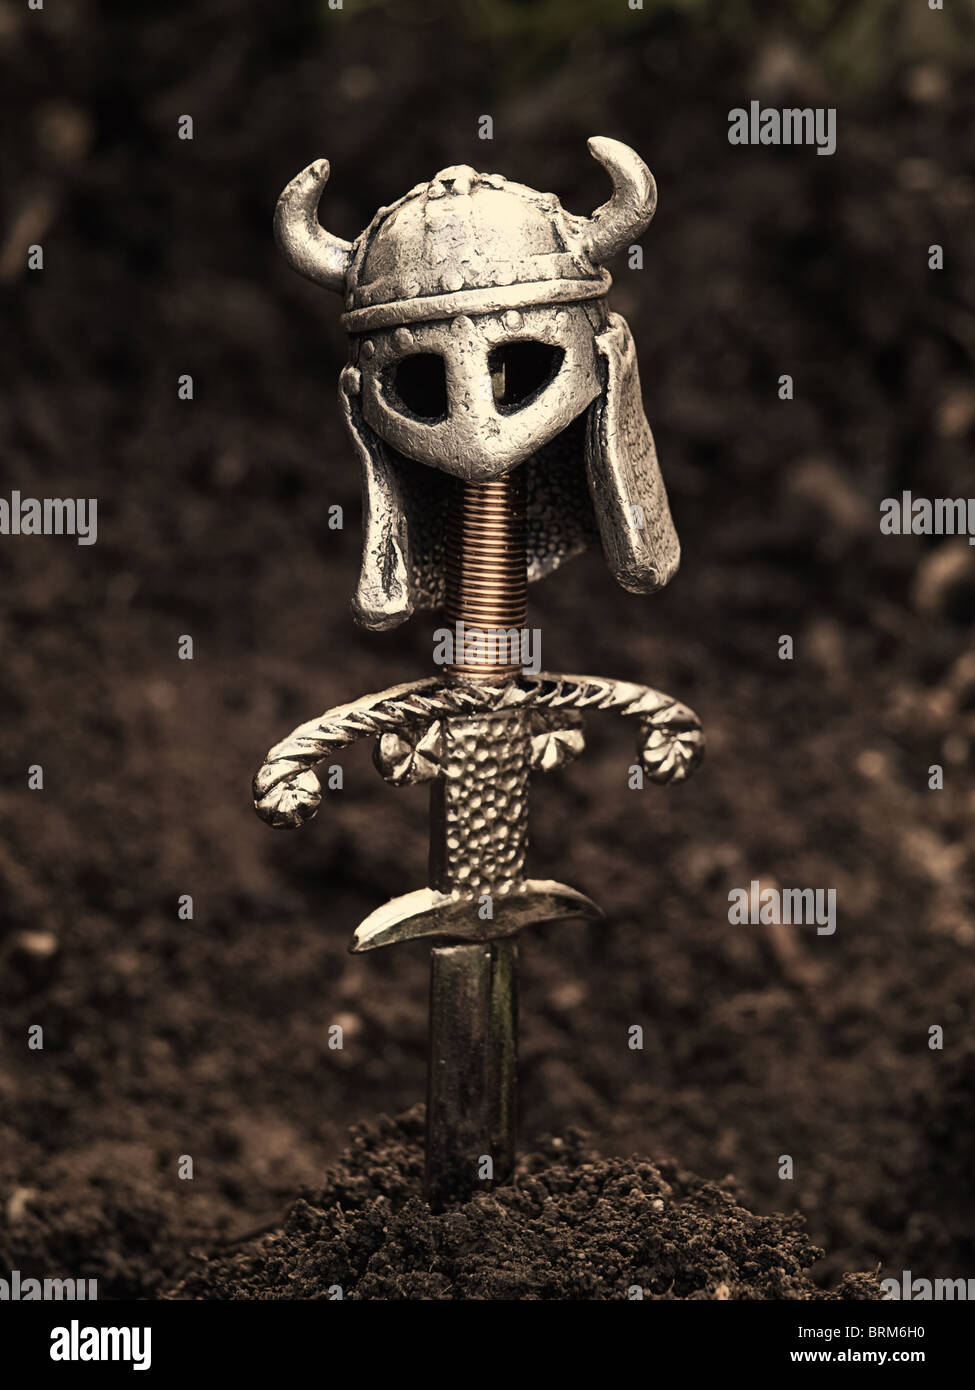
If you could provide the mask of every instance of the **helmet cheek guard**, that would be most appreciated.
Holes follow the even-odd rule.
[[[460,165],[445,170],[378,214],[354,244],[333,237],[318,222],[317,209],[330,169],[324,159],[311,165],[281,194],[275,220],[278,242],[293,267],[312,280],[343,294],[353,357],[339,379],[342,410],[363,474],[363,566],[352,608],[359,624],[379,630],[399,625],[417,608],[434,607],[443,601],[443,553],[449,478],[480,482],[526,466],[529,579],[539,579],[598,537],[615,578],[630,592],[650,593],[669,581],[679,564],[679,547],[642,402],[634,344],[626,322],[604,306],[611,279],[600,263],[646,229],[657,199],[651,174],[632,149],[601,137],[588,146],[614,179],[614,196],[588,219],[567,214],[555,197]]]
[[[650,594],[667,584],[678,571],[681,550],[671,516],[651,430],[644,414],[635,345],[628,324],[620,315],[610,314],[608,327],[594,339],[604,367],[604,390],[587,415],[586,474],[606,561],[621,587],[633,593]]]

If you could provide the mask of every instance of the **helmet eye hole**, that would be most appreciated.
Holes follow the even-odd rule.
[[[533,340],[520,340],[501,345],[489,354],[488,363],[493,385],[495,402],[500,412],[512,412],[522,409],[552,381],[560,370],[565,354],[561,348]]]
[[[426,422],[435,422],[446,418],[448,405],[444,359],[436,353],[421,353],[407,356],[390,368],[385,377],[385,386],[390,390],[396,404],[402,407],[406,412]]]

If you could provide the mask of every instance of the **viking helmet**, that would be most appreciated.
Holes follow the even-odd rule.
[[[443,601],[443,550],[450,477],[482,482],[526,466],[529,580],[541,578],[598,537],[616,579],[630,592],[650,593],[667,583],[679,564],[679,547],[642,402],[634,343],[625,320],[605,308],[611,278],[602,263],[643,232],[655,212],[656,188],[648,168],[630,148],[607,138],[592,138],[588,149],[613,178],[614,195],[588,218],[566,213],[555,196],[464,166],[452,166],[380,211],[351,245],[327,232],[318,221],[318,206],[330,173],[327,160],[316,161],[289,183],[278,203],[274,225],[279,247],[297,272],[343,295],[352,357],[340,377],[340,401],[363,477],[363,564],[353,607],[358,622],[373,630],[397,626],[418,607],[434,607]]]

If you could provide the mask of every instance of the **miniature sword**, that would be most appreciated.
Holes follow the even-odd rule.
[[[270,750],[254,781],[255,809],[272,826],[294,827],[315,815],[323,795],[315,765],[360,738],[373,737],[378,771],[393,785],[431,782],[430,884],[376,909],[355,931],[351,949],[359,952],[426,936],[440,942],[432,948],[425,1191],[436,1208],[510,1178],[515,1161],[517,933],[528,924],[603,916],[586,895],[555,881],[525,878],[530,772],[560,767],[583,751],[582,710],[607,708],[637,719],[639,762],[648,779],[661,784],[685,779],[703,756],[703,734],[691,709],[643,685],[586,676],[533,674],[521,668],[529,581],[549,572],[599,534],[611,568],[627,590],[652,593],[676,571],[679,550],[640,397],[635,352],[626,322],[603,307],[609,279],[600,262],[648,224],[656,201],[652,177],[634,152],[611,140],[593,139],[589,149],[614,178],[614,197],[589,219],[572,217],[550,196],[456,165],[380,212],[352,245],[327,234],[316,217],[329,166],[319,160],[291,182],[279,201],[275,226],[280,247],[301,274],[344,293],[353,358],[340,379],[342,410],[363,471],[364,533],[362,573],[353,606],[358,622],[379,631],[403,622],[417,606],[445,608],[450,655],[440,674],[361,698],[304,724]]]

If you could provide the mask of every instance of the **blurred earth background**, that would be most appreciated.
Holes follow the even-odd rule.
[[[346,785],[300,833],[269,832],[252,813],[249,781],[269,745],[324,708],[428,672],[432,615],[380,637],[356,630],[349,611],[359,547],[359,477],[334,398],[345,349],[338,299],[293,275],[273,247],[270,216],[283,184],[319,154],[334,165],[321,216],[330,230],[351,240],[377,209],[448,164],[467,162],[554,192],[576,213],[604,202],[609,186],[584,146],[593,133],[627,140],[654,169],[661,197],[639,272],[618,259],[613,303],[635,330],[644,390],[685,558],[675,582],[651,600],[623,595],[594,551],[533,588],[530,622],[543,628],[545,667],[642,680],[687,701],[705,721],[710,757],[686,787],[629,791],[630,727],[594,715],[583,759],[534,783],[533,872],[575,884],[607,909],[607,923],[546,926],[522,938],[520,1067],[523,1146],[582,1125],[602,1153],[673,1161],[714,1182],[731,1175],[752,1212],[802,1212],[810,1239],[829,1253],[812,1275],[824,1287],[849,1270],[975,1277],[973,954],[975,950],[975,550],[962,539],[881,536],[878,504],[887,496],[963,497],[973,490],[975,10],[887,0],[647,0],[642,11],[595,0],[370,3],[80,0],[34,12],[9,0],[2,7],[2,495],[98,497],[98,545],[63,538],[0,538],[1,867],[0,1264],[29,1273],[98,1277],[100,1296],[152,1296],[187,1259],[274,1221],[342,1149],[350,1123],[410,1108],[425,1090],[427,946],[351,958],[351,930],[378,902],[426,882],[426,791],[383,784],[364,744],[342,756]],[[749,103],[837,107],[837,153],[728,145],[728,110]],[[729,926],[727,893],[750,884],[837,889],[838,931]],[[44,245],[44,271],[26,271],[28,244]],[[27,766],[43,765],[44,791],[27,790]],[[795,401],[778,400],[781,374],[795,376]],[[779,661],[779,635],[794,636],[795,660]],[[177,920],[179,895],[193,895],[194,920]],[[40,1023],[45,1050],[27,1050],[27,1028]],[[194,376],[195,400],[177,400],[182,373]],[[494,117],[494,142],[477,139],[480,115]],[[193,142],[176,138],[180,115],[193,115]],[[928,270],[931,244],[944,245],[945,269]],[[345,508],[344,531],[327,528],[331,505]],[[644,1027],[644,1051],[626,1047],[631,1025]],[[194,1157],[193,1182],[176,1177],[182,1154]],[[194,660],[177,659],[180,635],[193,636]],[[944,790],[927,788],[933,763],[944,766]]]

